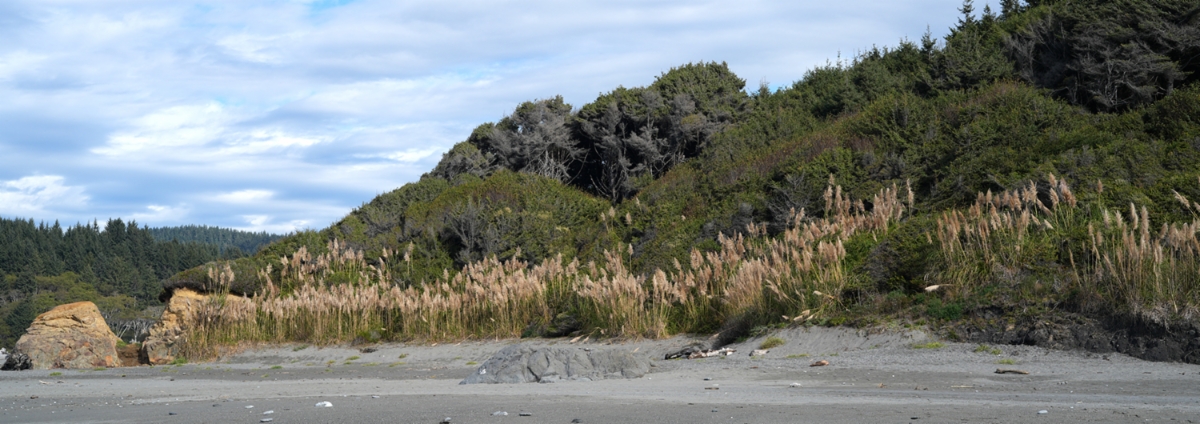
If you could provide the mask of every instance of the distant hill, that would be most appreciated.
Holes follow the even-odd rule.
[[[185,225],[183,226],[148,228],[148,230],[155,239],[161,241],[168,241],[175,240],[183,243],[194,242],[216,246],[221,254],[226,254],[225,250],[234,248],[246,254],[253,254],[266,245],[283,237],[282,235],[271,234],[266,232],[251,232],[205,225]]]

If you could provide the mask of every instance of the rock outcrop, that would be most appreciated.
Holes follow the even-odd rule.
[[[142,345],[143,361],[156,365],[168,364],[180,357],[183,338],[190,330],[197,320],[197,313],[217,295],[203,294],[187,288],[177,288],[173,292],[159,321],[149,328],[149,333]],[[228,310],[233,302],[241,304],[232,309],[253,309],[249,299],[235,295],[225,295],[223,310]]]
[[[94,303],[90,302],[77,302],[58,306],[36,317],[26,332],[17,342],[15,351],[28,356],[29,366],[33,369],[113,367],[121,366],[115,346],[119,339],[110,329]]]
[[[208,300],[208,296],[186,288],[175,289],[168,302],[159,321],[150,328],[149,333],[143,343],[143,350],[150,364],[160,365],[174,362],[179,355],[179,345],[180,339],[194,320],[196,312],[201,305]]]
[[[495,383],[524,383],[529,382],[548,383],[565,380],[589,381],[594,380],[620,378],[639,378],[649,371],[649,359],[624,350],[613,349],[557,348],[544,347],[536,348],[520,344],[504,348],[482,364],[475,373],[460,382],[460,384]]]

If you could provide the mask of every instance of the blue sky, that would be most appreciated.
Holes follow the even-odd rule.
[[[504,1],[246,0],[179,2],[128,0],[5,0],[0,7],[0,115],[0,216],[72,223],[121,217],[152,226],[201,224],[280,233],[306,228],[323,228],[371,198],[417,179],[479,123],[499,120],[522,101],[561,95],[577,108],[618,86],[644,86],[673,66],[700,61],[725,61],[753,90],[762,80],[774,87],[789,85],[814,67],[871,47],[896,45],[902,38],[918,40],[927,28],[940,37],[957,21],[959,0],[891,1]]]

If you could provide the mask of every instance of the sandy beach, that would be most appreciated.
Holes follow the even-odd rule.
[[[449,417],[452,423],[573,423],[651,422],[670,423],[738,423],[983,422],[987,423],[1154,422],[1200,423],[1200,365],[1148,362],[1117,354],[1054,351],[1028,346],[988,346],[944,342],[942,347],[923,347],[934,340],[921,331],[891,331],[875,334],[845,329],[797,328],[771,334],[787,341],[760,359],[748,356],[762,341],[761,337],[730,346],[738,351],[730,357],[666,361],[663,355],[698,340],[691,338],[624,342],[558,339],[478,341],[436,345],[385,344],[349,347],[280,346],[250,350],[209,363],[112,369],[0,372],[0,422],[189,423],[328,422],[438,423]],[[544,384],[458,384],[496,351],[512,343],[590,348],[622,348],[653,359],[651,371],[642,378]],[[996,374],[997,368],[1022,370],[1029,374]],[[820,359],[830,362],[826,367],[809,367]],[[333,407],[316,407],[318,402],[329,402]]]

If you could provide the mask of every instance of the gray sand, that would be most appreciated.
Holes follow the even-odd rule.
[[[453,423],[566,423],[655,422],[670,423],[1047,422],[1200,422],[1200,365],[1146,362],[1125,356],[1053,351],[1028,346],[997,346],[1003,353],[975,352],[978,345],[949,343],[938,349],[916,349],[911,346],[932,341],[922,332],[892,332],[872,335],[841,329],[790,329],[773,334],[788,341],[761,359],[747,356],[762,339],[731,346],[739,351],[728,358],[663,361],[662,355],[697,340],[681,337],[658,341],[568,343],[569,339],[523,341],[543,345],[630,349],[654,359],[652,371],[641,379],[509,385],[461,385],[457,383],[501,347],[522,341],[475,341],[449,345],[379,345],[376,352],[362,354],[358,349],[287,346],[252,350],[211,363],[98,370],[34,371],[0,372],[0,422],[73,422],[256,423],[271,417],[273,423],[320,422],[437,423],[449,416]],[[998,367],[1025,370],[1029,375],[993,373]],[[808,367],[817,360],[828,360],[828,367]],[[334,404],[330,409],[313,406],[323,400]]]

